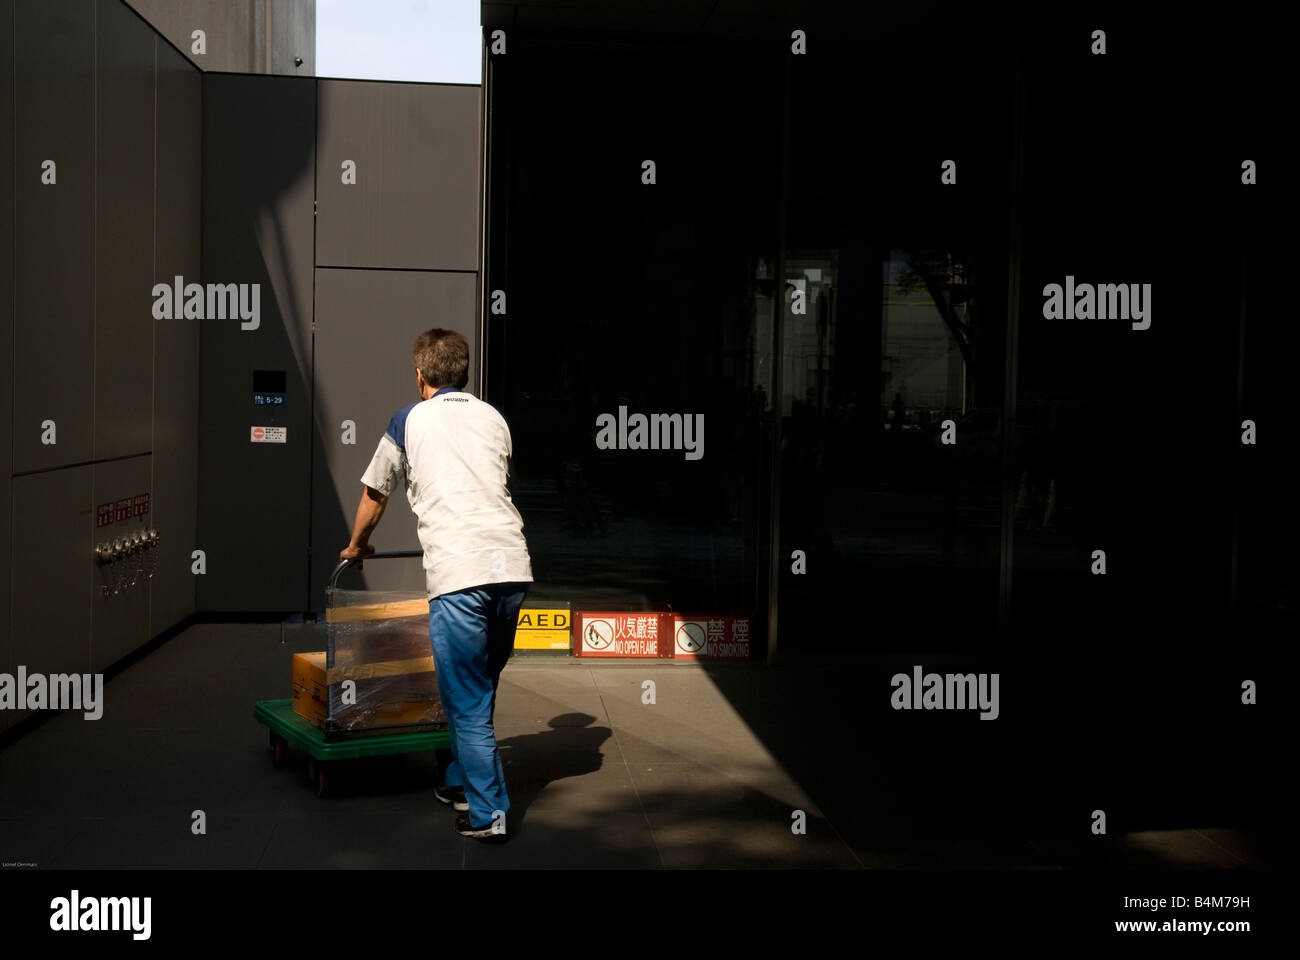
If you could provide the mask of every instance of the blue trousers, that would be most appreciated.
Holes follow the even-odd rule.
[[[450,727],[452,760],[444,776],[448,787],[463,786],[469,807],[470,825],[476,827],[491,825],[497,812],[507,812],[510,805],[493,725],[498,679],[512,652],[519,611],[528,588],[528,583],[502,583],[485,585],[435,597],[430,602],[430,634],[442,705]]]

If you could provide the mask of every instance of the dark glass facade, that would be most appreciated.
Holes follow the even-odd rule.
[[[513,493],[525,520],[537,581],[536,592],[590,605],[669,605],[678,610],[754,611],[767,591],[762,561],[766,547],[773,403],[771,342],[779,239],[771,191],[780,178],[779,128],[771,108],[781,92],[781,75],[762,70],[765,50],[742,45],[707,52],[701,45],[559,47],[520,41],[492,71],[488,291],[505,291],[506,313],[487,315],[487,395],[511,424],[515,449]],[[681,431],[670,421],[667,449],[601,449],[597,421],[680,414]],[[642,183],[645,160],[654,162],[654,185]]]
[[[538,593],[587,605],[667,606],[754,614],[757,659],[916,650],[968,655],[1013,648],[1056,659],[1087,645],[1110,649],[1212,647],[1244,624],[1295,625],[1294,495],[1285,490],[1285,379],[1296,348],[1294,325],[1280,323],[1266,208],[1241,181],[1242,160],[1266,148],[1264,108],[1235,94],[1227,72],[1186,68],[1175,96],[1160,78],[1192,33],[1124,24],[1104,57],[1091,53],[1086,18],[1016,24],[897,13],[864,31],[861,10],[843,28],[809,31],[810,55],[792,55],[788,29],[738,36],[587,32],[557,28],[509,30],[509,54],[486,58],[485,390],[515,433],[516,491],[534,558]],[[602,449],[597,424],[622,412],[703,417],[703,457],[672,450]],[[1103,287],[1110,316],[1056,317],[1047,305],[1049,284]],[[1272,444],[1243,447],[1241,422],[1271,423]],[[492,313],[492,291],[505,291],[506,313]]]

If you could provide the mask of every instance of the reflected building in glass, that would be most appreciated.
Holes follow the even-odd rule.
[[[1265,456],[1244,462],[1236,428],[1244,402],[1270,403],[1269,365],[1294,348],[1294,333],[1260,325],[1245,337],[1244,303],[1273,295],[1257,272],[1256,210],[1240,200],[1232,149],[1198,154],[1157,182],[1133,184],[1134,155],[1098,146],[1127,143],[1154,164],[1196,124],[1227,122],[1229,111],[1207,76],[1187,80],[1202,98],[1161,102],[1141,57],[1118,52],[1100,75],[1084,43],[1076,56],[1046,55],[1027,28],[983,11],[892,10],[888,16],[852,4],[763,5],[763,12],[683,8],[646,18],[624,4],[573,7],[483,4],[485,52],[502,29],[508,52],[485,54],[484,394],[510,421],[516,446],[514,495],[526,521],[540,596],[588,606],[752,613],[756,658],[840,657],[918,648],[964,655],[1056,638],[1106,640],[1118,622],[1166,632],[1289,613],[1285,571],[1296,567],[1235,490],[1266,477]],[[1121,322],[1045,320],[1042,289],[1070,274],[1091,282],[1153,283],[1155,322],[1142,333]],[[690,460],[681,449],[602,449],[596,442],[598,418],[620,414],[703,416],[703,457]],[[1295,507],[1277,493],[1270,509],[1296,532]],[[1104,115],[1104,137],[1059,120]],[[1105,579],[1090,573],[1096,549],[1107,555]],[[806,53],[793,53],[792,29],[806,32]],[[1206,254],[1190,283],[1189,253]],[[506,293],[505,312],[490,309],[496,290]],[[1038,23],[1056,39],[1072,26]]]

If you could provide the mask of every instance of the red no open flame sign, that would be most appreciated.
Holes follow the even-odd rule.
[[[671,614],[652,612],[583,612],[574,613],[574,629],[573,650],[575,656],[656,658],[671,656]]]

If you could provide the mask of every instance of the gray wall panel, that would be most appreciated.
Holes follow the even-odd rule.
[[[96,18],[96,183],[94,459],[136,455],[150,450],[152,407],[152,332],[154,143],[154,31],[118,0],[98,0]]]
[[[94,526],[91,466],[85,465],[13,478],[13,549],[16,560],[12,569],[12,663],[25,665],[29,673],[87,672],[90,668],[89,644],[93,561],[91,545]],[[11,726],[27,715],[27,711],[14,711],[10,717]]]
[[[126,0],[194,64],[204,70],[311,76],[315,70],[315,0],[271,0],[271,71],[266,70],[267,49],[266,22],[267,0]],[[207,52],[203,55],[194,54],[192,33],[196,28],[206,30]],[[300,67],[293,64],[296,55],[305,61]]]
[[[151,24],[197,66],[204,70],[252,72],[260,70],[265,57],[256,34],[256,19],[265,0],[126,0]],[[192,32],[200,28],[206,33],[206,54],[194,54]]]
[[[198,580],[196,602],[199,610],[302,610],[307,600],[311,429],[309,406],[311,351],[315,81],[289,78],[217,76],[204,75],[203,140],[203,276],[205,283],[260,283],[260,328],[243,331],[238,320],[204,320],[201,333],[202,393],[200,404],[199,507],[199,547],[207,552],[207,573]],[[287,402],[282,408],[253,407],[253,370],[285,371]],[[250,426],[287,426],[287,444],[250,443]]]
[[[94,87],[91,0],[18,0],[16,14],[15,221],[22,243],[17,246],[15,272],[14,471],[22,472],[89,460],[91,454],[94,405],[87,400],[93,388],[93,299],[92,292]],[[57,423],[57,445],[42,445],[40,424],[48,418]],[[41,162],[48,159],[57,163],[57,184],[41,185]]]
[[[271,4],[271,73],[311,77],[315,74],[316,18],[315,0],[277,0]],[[299,66],[294,64],[294,57],[302,57],[303,63]],[[358,13],[364,15],[364,11],[358,8]]]
[[[0,0],[0,186],[0,202],[0,365],[0,449],[0,672],[12,672],[10,628],[11,484],[12,460],[11,438],[13,385],[13,258],[14,252],[13,130],[14,0]],[[0,733],[9,725],[9,711],[0,711]]]
[[[315,460],[313,484],[313,561],[310,609],[322,609],[325,581],[349,540],[362,488],[360,480],[393,413],[418,399],[412,355],[413,342],[422,331],[437,326],[459,331],[474,345],[476,274],[318,269],[317,274],[316,348],[315,353],[316,431],[323,445]],[[378,550],[419,549],[415,520],[403,492],[393,496],[371,541]],[[419,559],[378,561],[362,567],[367,589],[386,589],[423,584]],[[356,422],[356,445],[341,443],[343,420]],[[476,391],[477,358],[471,355],[469,391]]]
[[[154,321],[153,326],[154,347],[153,524],[160,532],[158,567],[151,584],[151,636],[155,636],[195,611],[195,583],[190,556],[196,542],[199,418],[199,320]],[[177,275],[200,279],[202,80],[199,72],[162,40],[157,39],[157,175],[154,222],[156,236],[154,276],[160,282]]]
[[[106,565],[96,565],[94,573],[90,654],[91,671],[100,672],[149,640],[149,616],[151,581],[147,576],[154,568],[155,559],[150,550],[136,553]],[[148,491],[151,477],[151,457],[146,455],[92,465],[93,501],[94,506],[133,498]],[[103,526],[94,525],[93,540],[95,545],[143,531],[153,524],[151,514],[125,517]]]
[[[12,497],[12,479],[8,468],[0,471],[0,672],[12,674],[15,666],[11,630],[11,579],[12,525],[13,502]],[[0,733],[11,723],[11,711],[0,710]],[[3,323],[0,323],[0,336],[2,336]],[[7,444],[4,459],[8,459]],[[8,431],[0,430],[0,435]]]
[[[325,266],[371,266],[418,269],[477,270],[478,232],[479,87],[320,80],[317,265]],[[357,163],[356,184],[347,186],[340,181],[345,159]]]

